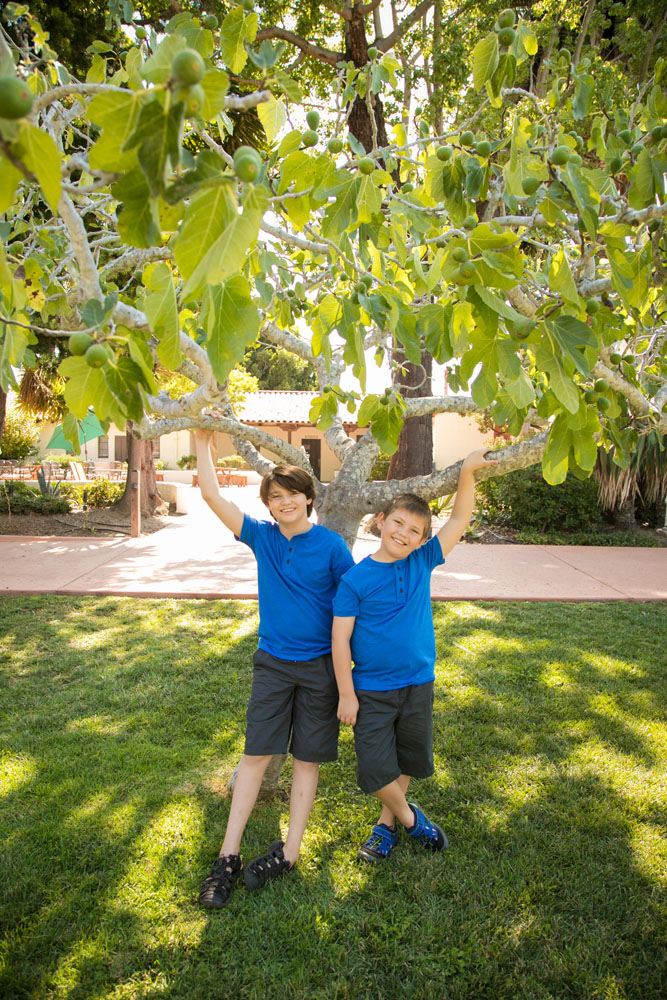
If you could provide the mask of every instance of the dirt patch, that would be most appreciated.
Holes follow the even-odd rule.
[[[75,508],[69,513],[54,515],[28,514],[0,514],[0,535],[85,537],[116,536],[130,536],[131,527],[129,517],[110,507],[90,509],[86,511]],[[178,515],[157,515],[150,517],[141,517],[141,535],[154,533],[174,522]]]

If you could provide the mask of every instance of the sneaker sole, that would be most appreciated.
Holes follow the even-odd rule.
[[[360,859],[370,863],[385,862],[389,859],[389,854],[385,855],[381,855],[365,849],[362,847],[358,849],[357,856]]]

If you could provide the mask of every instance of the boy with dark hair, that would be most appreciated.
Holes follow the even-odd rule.
[[[449,845],[441,827],[428,820],[417,804],[405,798],[411,778],[424,778],[433,774],[432,717],[435,653],[435,641],[430,595],[430,575],[459,540],[471,519],[474,503],[474,471],[488,464],[481,449],[469,455],[462,464],[456,497],[450,518],[430,541],[431,512],[427,503],[414,494],[399,494],[376,519],[381,541],[379,549],[346,572],[334,601],[332,653],[340,697],[338,715],[340,722],[354,726],[358,782],[362,790],[379,798],[383,809],[367,841],[358,849],[359,858],[373,862],[386,860],[398,840],[397,819],[411,837],[428,850],[441,851]]]
[[[338,725],[336,711],[338,697],[331,656],[332,601],[341,577],[355,563],[341,536],[308,520],[315,496],[314,482],[304,470],[293,466],[278,465],[262,481],[259,493],[275,522],[252,519],[220,493],[210,451],[212,432],[197,430],[196,441],[198,474],[203,499],[226,526],[253,550],[257,560],[260,621],[258,647],[253,659],[253,684],[248,708],[245,748],[237,773],[226,831],[219,856],[201,887],[199,902],[203,907],[217,909],[228,903],[237,878],[242,874],[247,888],[255,889],[294,868],[317,789],[319,764],[337,759]],[[290,802],[289,828],[285,842],[274,841],[265,855],[256,858],[243,868],[240,852],[241,839],[272,755],[286,753],[289,747],[293,755],[293,775]]]

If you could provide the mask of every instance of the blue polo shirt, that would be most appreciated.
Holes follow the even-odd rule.
[[[356,618],[350,644],[354,665],[352,676],[355,690],[393,690],[434,680],[435,641],[430,594],[430,577],[433,569],[445,562],[438,538],[434,537],[404,559],[389,563],[379,562],[367,557],[347,572],[342,580],[334,601],[334,616]]]
[[[351,553],[341,536],[320,525],[313,524],[308,531],[288,539],[281,533],[277,524],[244,516],[240,540],[251,548],[257,560],[260,621],[259,630],[259,647],[281,659],[297,661],[309,660],[331,651],[332,604],[340,579],[354,563]]]

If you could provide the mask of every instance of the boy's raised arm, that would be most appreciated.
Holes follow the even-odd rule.
[[[468,454],[461,467],[456,495],[451,515],[437,534],[444,557],[450,552],[461,538],[469,523],[474,509],[475,489],[474,471],[486,465],[496,465],[497,461],[485,458],[487,452],[484,448]]]
[[[359,704],[353,687],[350,642],[356,619],[355,617],[340,617],[334,616],[332,631],[332,655],[335,674],[339,692],[339,703],[337,717],[342,723],[354,726],[356,722]]]
[[[244,514],[235,504],[225,499],[220,493],[217,478],[213,464],[210,449],[213,432],[201,429],[196,429],[195,434],[198,478],[203,499],[219,518],[236,536],[240,536],[243,523]]]

